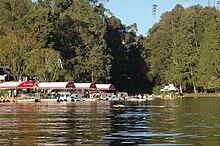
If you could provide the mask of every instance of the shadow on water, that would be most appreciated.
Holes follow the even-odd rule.
[[[79,102],[67,103],[63,102],[59,103],[28,103],[6,104],[0,104],[0,125],[1,145],[111,145],[142,145],[140,146],[149,145],[212,145],[216,146],[220,144],[220,120],[219,107],[220,99],[216,98],[204,98],[196,99],[192,98],[190,99],[164,100],[158,100],[142,102],[129,102],[125,101],[115,102],[108,101],[86,102]],[[122,107],[114,107],[115,104],[125,105]]]

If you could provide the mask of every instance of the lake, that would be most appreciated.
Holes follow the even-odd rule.
[[[137,145],[141,146],[154,145],[205,145],[220,146],[220,98],[190,98],[188,99],[162,100],[159,99],[151,101],[141,102],[115,101],[79,102],[65,103],[67,102],[53,103],[32,103],[0,104],[0,145],[99,145],[103,146],[130,145]],[[125,105],[125,107],[118,108],[112,106],[119,103]]]

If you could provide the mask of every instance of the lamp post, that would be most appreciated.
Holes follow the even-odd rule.
[[[93,71],[93,68],[92,71],[92,83],[94,83]]]
[[[131,76],[130,76],[126,78],[129,80],[129,90],[132,95],[132,83]]]

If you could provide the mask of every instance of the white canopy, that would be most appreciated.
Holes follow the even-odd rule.
[[[162,89],[159,91],[178,91],[178,89],[172,84],[168,84],[170,85],[166,86]]]
[[[97,90],[116,90],[114,85],[110,84],[96,84]]]
[[[65,88],[74,89],[75,87],[75,86],[73,82],[42,82],[38,84],[39,88],[42,89],[67,89]]]
[[[86,89],[95,90],[97,88],[96,85],[97,84],[91,83],[73,83],[75,84],[75,88],[78,89]]]
[[[8,89],[12,88],[16,88],[21,82],[4,82],[0,84],[0,88],[8,88]]]
[[[178,89],[176,87],[175,88],[173,84],[169,84],[169,86],[168,90],[171,91],[177,91]]]

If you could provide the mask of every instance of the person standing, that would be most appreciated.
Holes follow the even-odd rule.
[[[14,90],[14,98],[16,98],[17,94],[17,92],[15,88]]]
[[[10,99],[11,95],[11,90],[8,90],[8,96]]]

